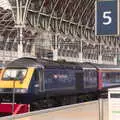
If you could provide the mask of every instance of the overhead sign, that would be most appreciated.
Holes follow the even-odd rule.
[[[96,9],[95,24],[95,29],[96,35],[119,35],[119,0],[97,0],[96,3]]]

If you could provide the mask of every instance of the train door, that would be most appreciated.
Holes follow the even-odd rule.
[[[84,89],[94,89],[92,90],[97,89],[97,72],[94,70],[90,70],[92,69],[88,70],[84,70]]]
[[[36,94],[42,91],[43,91],[44,88],[43,83],[43,75],[44,77],[43,73],[43,69],[39,68],[37,68],[36,70],[35,68],[34,76],[34,80],[35,78],[34,83],[34,91]]]
[[[76,87],[78,90],[82,90],[83,88],[83,71],[79,71],[78,73],[78,70],[75,74],[76,80]]]
[[[43,80],[44,82],[44,70],[43,69],[39,69],[38,71],[39,79],[39,89],[40,93],[42,90],[43,92],[45,88],[44,85]]]

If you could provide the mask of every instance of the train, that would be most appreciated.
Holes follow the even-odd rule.
[[[13,102],[14,102],[14,109],[12,113],[22,113],[35,110],[40,109],[59,106],[62,105],[71,104],[79,102],[81,102],[85,99],[91,99],[98,98],[102,93],[106,93],[109,87],[110,88],[115,87],[119,87],[120,85],[120,66],[116,65],[112,65],[96,64],[87,62],[81,63],[69,63],[61,61],[56,61],[46,60],[28,57],[24,57],[17,59],[9,63],[1,69],[0,77],[0,113],[5,112],[9,112],[10,113],[12,109],[11,107]],[[2,109],[4,106],[4,110]]]

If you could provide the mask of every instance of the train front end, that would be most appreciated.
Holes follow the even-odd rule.
[[[29,111],[29,101],[28,103],[30,95],[29,94],[29,86],[34,70],[34,68],[27,68],[23,67],[19,68],[11,67],[7,67],[5,68],[1,71],[0,86],[0,113],[10,113],[15,114],[20,113],[24,113]],[[14,103],[14,107],[13,106]],[[14,110],[12,109],[14,108]],[[19,107],[19,111],[18,109]]]

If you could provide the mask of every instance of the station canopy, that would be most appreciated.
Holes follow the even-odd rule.
[[[40,28],[39,20],[43,18],[41,17],[47,17],[48,21],[49,21],[48,24],[52,25],[52,18],[58,19],[59,28],[61,27],[61,23],[64,21],[68,22],[68,25],[72,24],[70,23],[74,24],[79,27],[80,25],[86,26],[89,28],[94,29],[95,17],[94,19],[95,13],[95,0],[0,0],[0,33],[1,37],[5,40],[9,38],[9,40],[12,39],[10,40],[16,39],[17,33],[17,29],[16,25],[20,24],[24,24],[26,26],[23,31],[23,38],[26,40],[30,39],[29,40],[34,38],[36,34],[36,29]],[[34,14],[35,18],[33,20],[37,22],[31,22],[30,17],[30,16]]]

